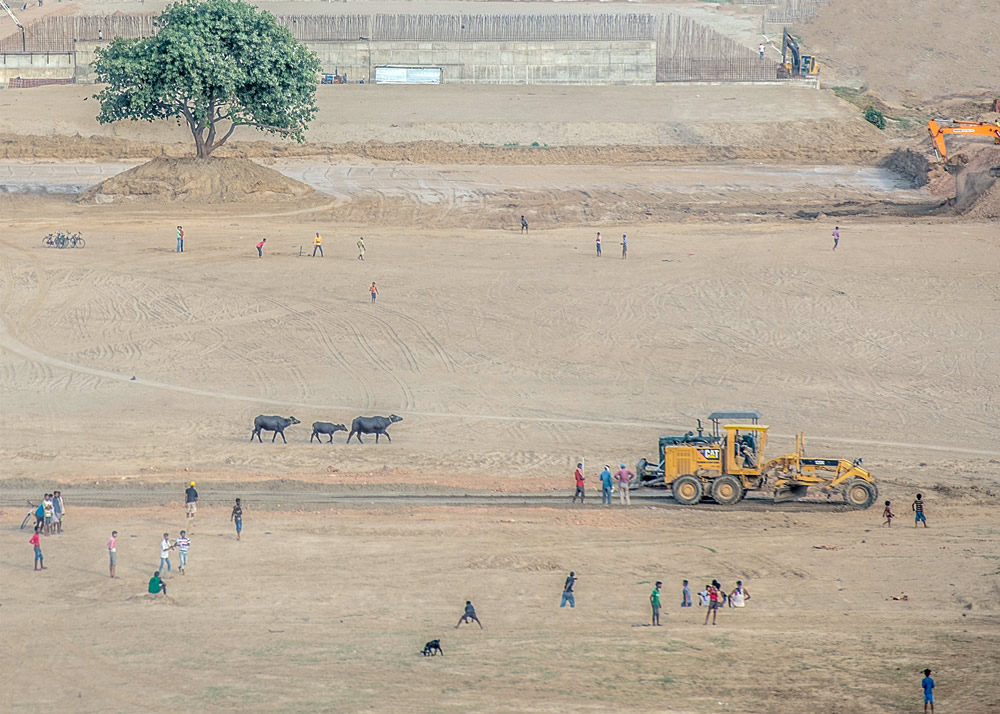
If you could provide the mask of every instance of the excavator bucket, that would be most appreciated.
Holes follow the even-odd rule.
[[[774,502],[779,503],[798,500],[806,496],[808,489],[808,485],[790,485],[776,489],[774,495]]]

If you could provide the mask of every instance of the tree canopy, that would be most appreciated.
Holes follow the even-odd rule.
[[[155,20],[156,34],[150,38],[132,39],[115,38],[108,47],[97,50],[96,73],[99,82],[108,85],[95,96],[102,107],[97,119],[102,124],[123,120],[185,119],[192,133],[198,158],[205,158],[231,137],[236,127],[247,126],[302,142],[308,123],[316,115],[315,95],[320,67],[319,59],[270,14],[240,0],[203,0],[171,4]]]

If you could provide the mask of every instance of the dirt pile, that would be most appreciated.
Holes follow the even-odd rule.
[[[989,219],[1000,218],[1000,153],[992,147],[983,147],[976,151],[967,151],[954,155],[953,160],[957,165],[957,169],[952,170],[955,188],[955,210],[966,217],[977,219]]]
[[[911,0],[885,0],[876,3],[859,0],[838,0],[819,7],[817,16],[812,22],[794,27],[802,34],[804,47],[819,58],[825,82],[860,81],[891,103],[921,103],[924,99],[962,94],[973,95],[985,90],[995,95],[995,77],[987,68],[1000,66],[1000,44],[995,40],[1000,26],[995,3],[979,2],[964,3],[959,11],[945,11],[927,2],[915,3]]]
[[[989,220],[1000,219],[1000,181],[995,178],[991,177],[991,183],[968,207],[963,213],[966,217],[978,220]]]
[[[315,195],[314,189],[298,181],[291,179],[272,169],[261,166],[247,159],[229,158],[198,159],[160,157],[110,178],[84,192],[77,201],[84,203],[146,202],[151,203],[178,202],[209,204],[291,200],[305,198]]]

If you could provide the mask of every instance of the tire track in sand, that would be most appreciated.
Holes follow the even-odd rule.
[[[125,382],[140,386],[210,398],[287,407],[305,407],[320,410],[356,410],[358,405],[327,405],[254,397],[176,385],[138,377],[134,379],[114,372],[88,367],[52,357],[25,344],[12,335],[5,320],[0,317],[0,347],[25,359],[52,367],[86,374],[112,381]],[[410,415],[431,418],[442,418],[507,422],[526,422],[546,424],[613,426],[621,426],[656,429],[685,429],[690,426],[647,421],[609,420],[563,417],[533,417],[417,411],[409,411]],[[971,448],[960,445],[942,445],[861,439],[816,435],[811,438],[825,443],[881,447],[897,447],[919,452],[924,451],[968,454],[993,457],[1000,457],[1000,451]],[[789,439],[794,435],[774,433],[775,437]]]

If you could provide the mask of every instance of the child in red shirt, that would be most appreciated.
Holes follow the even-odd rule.
[[[29,542],[34,547],[34,570],[36,571],[46,569],[44,565],[44,560],[40,545],[40,537],[39,539],[40,530],[40,526],[35,526],[34,533]]]
[[[719,583],[714,579],[708,589],[709,605],[704,625],[707,625],[709,617],[711,616],[713,625],[716,625],[716,618],[719,607]]]

